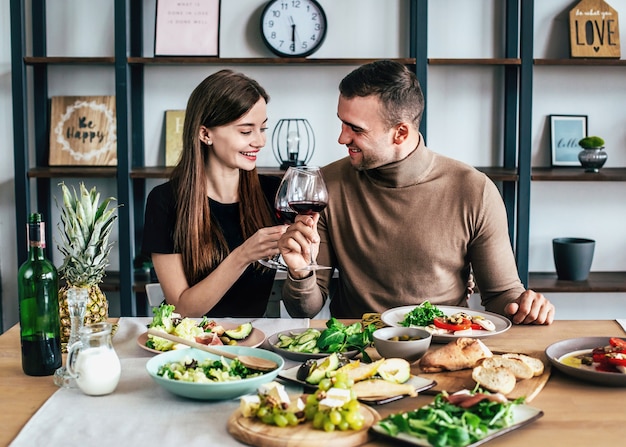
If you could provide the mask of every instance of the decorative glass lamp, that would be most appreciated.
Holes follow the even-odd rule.
[[[280,119],[274,129],[272,136],[272,148],[276,159],[280,164],[280,169],[285,170],[293,166],[302,166],[309,162],[313,154],[315,146],[315,139],[312,127],[306,119],[298,118],[292,118],[288,119]]]

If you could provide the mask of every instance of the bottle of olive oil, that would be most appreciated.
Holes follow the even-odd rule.
[[[41,376],[52,375],[62,364],[59,311],[58,306],[58,274],[56,268],[45,256],[45,226],[40,213],[34,213],[29,215],[27,227],[29,250],[28,260],[18,270],[18,287],[22,364],[24,373],[33,376]]]

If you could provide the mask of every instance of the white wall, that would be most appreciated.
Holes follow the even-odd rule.
[[[495,165],[501,161],[502,69],[497,67],[430,66],[428,84],[428,144],[431,149],[478,166]],[[593,270],[626,270],[626,232],[620,223],[626,221],[626,208],[622,200],[626,184],[536,182],[532,186],[530,270],[554,271],[550,241],[552,237],[573,235],[596,238],[597,244]],[[536,68],[533,121],[533,165],[549,165],[549,148],[546,116],[550,114],[588,114],[590,131],[604,136],[608,144],[608,166],[626,166],[626,131],[624,109],[626,90],[622,69],[573,67]],[[354,66],[229,66],[257,79],[272,95],[269,105],[270,131],[279,118],[306,117],[315,129],[317,147],[311,163],[322,165],[344,156],[346,150],[336,142],[340,126],[336,116],[337,84]],[[329,29],[324,46],[311,57],[395,58],[408,55],[408,3],[402,0],[320,0],[328,15]],[[501,2],[497,0],[430,0],[429,57],[502,57]],[[113,56],[113,2],[87,2],[80,0],[48,1],[48,54],[52,56]],[[145,157],[147,165],[163,165],[163,112],[167,109],[184,108],[190,91],[207,75],[224,67],[221,66],[145,66]],[[0,258],[3,292],[5,328],[17,321],[15,282],[16,249],[14,212],[11,119],[0,120],[0,145],[7,156],[0,168],[0,248],[5,255]],[[222,0],[220,50],[221,57],[272,57],[258,36],[258,20],[266,0]],[[564,14],[574,3],[569,0],[535,1],[537,32],[535,47],[535,57],[566,57],[568,33]],[[49,67],[49,95],[114,94],[113,67],[53,67]],[[625,316],[624,294],[562,294],[555,296],[561,309],[556,316],[598,317]],[[0,0],[0,46],[0,107],[3,116],[11,117],[9,0]],[[155,0],[144,0],[144,54],[151,56]],[[115,195],[114,181],[85,179],[87,186],[95,185],[106,195]],[[626,0],[609,0],[622,16],[621,36],[626,36]],[[269,145],[259,157],[259,166],[277,166]],[[115,254],[111,260],[111,269],[119,265]],[[50,221],[56,222],[59,215],[52,215]],[[61,259],[54,253],[55,264]],[[158,181],[148,181],[149,188]]]

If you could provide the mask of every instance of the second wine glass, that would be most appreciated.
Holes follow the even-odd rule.
[[[277,191],[274,202],[274,209],[275,215],[280,224],[289,224],[293,223],[297,213],[289,207],[288,199],[289,181],[294,169],[293,167],[289,167],[284,175]],[[282,261],[280,254],[278,254],[268,259],[262,259],[258,262],[267,267],[279,270],[286,271],[289,269],[287,267]]]
[[[298,214],[305,215],[310,215],[323,211],[327,205],[328,201],[328,192],[319,167],[311,166],[304,166],[293,168],[293,172],[290,178],[289,183],[288,204],[290,208]],[[322,266],[317,264],[312,254],[308,265],[297,270],[310,270],[329,269],[332,267]]]

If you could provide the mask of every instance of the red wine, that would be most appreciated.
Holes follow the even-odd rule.
[[[289,202],[289,206],[295,211],[299,214],[304,214],[309,215],[317,212],[321,212],[327,205],[327,203],[322,201],[295,201],[293,202]]]
[[[296,212],[289,210],[285,210],[276,209],[275,214],[280,223],[286,224],[290,224],[293,223],[297,214]]]
[[[58,354],[61,350],[61,342],[60,337],[50,338],[40,335],[34,335],[27,338],[23,338],[21,342],[22,354],[22,366],[25,374],[33,376],[45,376],[52,375],[62,364],[62,357]]]

